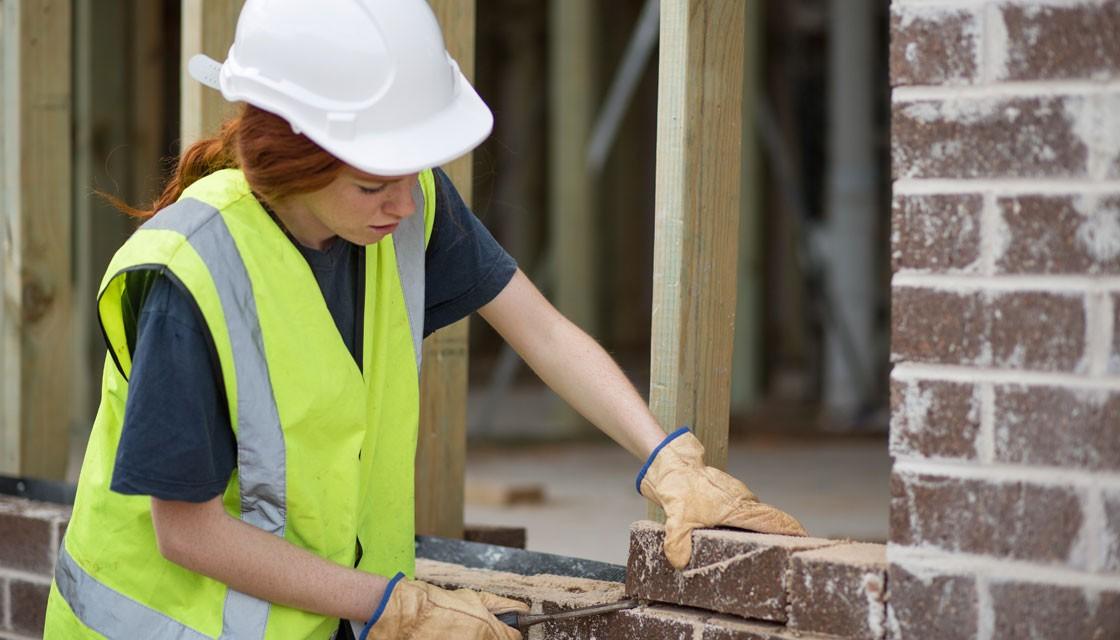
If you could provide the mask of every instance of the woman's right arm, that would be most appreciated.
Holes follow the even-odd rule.
[[[208,576],[248,595],[264,600],[333,617],[363,621],[370,618],[381,599],[388,581],[384,577],[340,565],[293,545],[285,540],[232,517],[227,513],[220,496],[206,502],[196,503],[152,498],[152,518],[160,551],[165,558],[190,570]]]

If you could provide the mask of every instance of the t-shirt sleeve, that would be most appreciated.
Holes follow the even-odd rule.
[[[490,302],[509,283],[517,269],[517,263],[499,244],[466,205],[448,177],[441,169],[435,169],[436,211],[433,229],[426,253],[426,291],[424,336],[465,317]]]
[[[154,283],[137,320],[137,334],[123,424],[111,485],[112,490],[123,494],[152,496],[162,499],[195,502],[205,502],[223,493],[236,463],[236,446],[208,332],[201,322],[192,299],[167,277],[159,276]]]

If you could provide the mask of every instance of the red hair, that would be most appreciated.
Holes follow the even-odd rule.
[[[224,122],[218,135],[194,143],[182,155],[161,195],[146,209],[133,208],[111,194],[100,194],[122,211],[137,218],[147,219],[176,201],[188,185],[209,174],[225,168],[241,168],[254,192],[267,201],[275,201],[294,194],[316,191],[332,182],[345,165],[302,134],[296,134],[284,118],[245,103],[240,114]]]

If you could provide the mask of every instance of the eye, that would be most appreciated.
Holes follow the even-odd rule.
[[[359,185],[359,190],[364,194],[374,194],[382,192],[385,188],[385,184],[375,187],[367,187]]]

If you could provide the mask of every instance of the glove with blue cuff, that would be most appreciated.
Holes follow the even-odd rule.
[[[703,444],[686,428],[680,428],[655,448],[636,479],[639,493],[658,504],[666,514],[664,551],[670,563],[679,570],[686,567],[692,555],[692,531],[696,528],[725,526],[765,533],[805,536],[806,532],[798,521],[781,510],[761,502],[743,483],[722,471],[705,465]]]
[[[421,581],[405,579],[403,573],[398,573],[389,583],[377,610],[361,631],[358,640],[387,640],[391,639],[428,640],[443,640],[451,638],[458,640],[521,640],[522,636],[517,630],[499,621],[494,615],[515,611],[528,614],[529,607],[523,603],[484,592],[462,589],[451,591]]]

